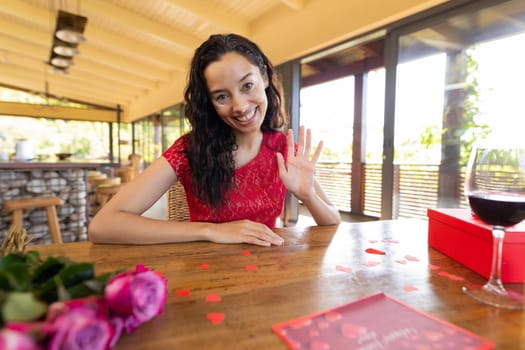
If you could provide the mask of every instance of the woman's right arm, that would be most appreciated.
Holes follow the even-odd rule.
[[[281,244],[283,239],[264,225],[247,220],[218,224],[199,222],[181,222],[155,219],[142,216],[141,214],[151,207],[169,188],[177,179],[175,172],[164,157],[160,157],[130,182],[125,184],[111,200],[102,207],[92,220],[88,229],[90,241],[96,243],[131,244],[150,244],[206,240],[221,243],[248,243],[266,246],[273,244]]]

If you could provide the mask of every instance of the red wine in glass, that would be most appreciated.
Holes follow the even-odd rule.
[[[465,175],[465,192],[472,210],[478,218],[492,227],[493,249],[490,276],[488,282],[481,286],[477,285],[468,285],[463,287],[463,292],[478,301],[496,307],[519,310],[523,308],[523,295],[518,293],[510,292],[503,286],[501,279],[501,268],[503,249],[503,242],[505,235],[505,229],[520,222],[525,219],[525,146],[509,147],[492,147],[475,147],[470,156]]]
[[[501,226],[506,227],[515,225],[525,219],[525,197],[506,195],[495,195],[472,192],[468,196],[469,203],[472,210],[481,220],[488,224],[495,226]]]

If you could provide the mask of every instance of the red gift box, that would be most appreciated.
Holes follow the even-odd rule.
[[[491,227],[472,215],[471,209],[446,209],[442,208],[434,209],[428,208],[427,213],[429,220],[429,229],[428,238],[429,246],[434,248],[454,259],[469,268],[488,279],[490,275],[493,243]],[[523,283],[525,279],[525,221],[507,229],[503,243],[502,256],[501,278],[502,282],[513,283]]]

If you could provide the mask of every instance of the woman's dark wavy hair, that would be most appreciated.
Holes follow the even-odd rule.
[[[284,100],[281,83],[272,64],[255,43],[241,36],[234,34],[221,35],[217,34],[212,36],[196,49],[191,64],[187,85],[184,92],[185,104],[185,114],[191,125],[186,153],[190,165],[192,181],[192,191],[202,200],[217,210],[226,198],[226,193],[234,186],[233,181],[235,166],[233,152],[237,147],[231,127],[224,123],[217,113],[209,97],[204,72],[208,65],[219,60],[225,53],[234,52],[246,58],[250,63],[259,68],[261,75],[267,74],[269,84],[265,91],[268,101],[268,106],[261,129],[270,132],[275,132],[283,129],[285,121]]]

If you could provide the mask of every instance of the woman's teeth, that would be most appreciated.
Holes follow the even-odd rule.
[[[248,121],[254,117],[256,110],[255,108],[252,113],[248,114],[246,114],[243,116],[237,118],[239,121],[244,122]]]

